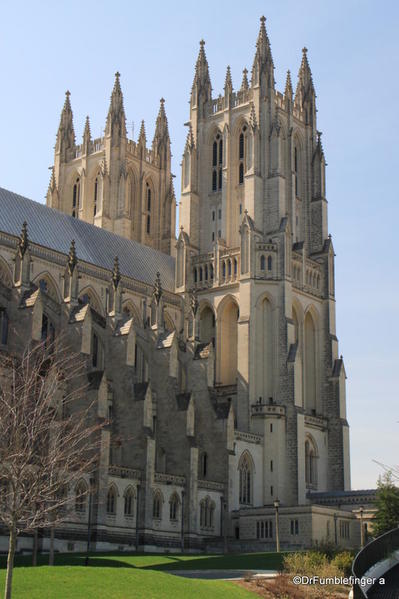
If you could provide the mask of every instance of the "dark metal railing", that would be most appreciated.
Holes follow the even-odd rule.
[[[361,579],[371,567],[390,556],[394,551],[399,550],[399,528],[396,528],[380,536],[366,545],[356,556],[352,565],[352,570],[353,576],[357,579]],[[367,595],[365,590],[358,584],[354,584],[353,589],[353,595],[354,599],[364,599]]]

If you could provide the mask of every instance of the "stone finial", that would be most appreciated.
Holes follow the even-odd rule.
[[[138,143],[144,146],[146,145],[146,138],[145,125],[144,118],[141,122],[140,132],[139,133]]]
[[[119,266],[119,260],[117,255],[114,260],[114,265],[112,273],[112,283],[115,290],[118,288],[119,283],[121,279],[121,276]]]
[[[160,273],[158,272],[157,271],[155,283],[153,289],[153,294],[152,294],[155,301],[156,305],[159,305],[163,292],[161,282]]]
[[[196,314],[198,310],[199,304],[197,295],[197,291],[194,289],[192,289],[190,295],[190,306],[194,319],[196,315]]]
[[[68,256],[67,266],[70,274],[71,276],[77,264],[77,257],[75,245],[75,241],[76,240],[72,239]]]
[[[226,94],[228,94],[232,92],[233,88],[230,65],[227,66],[225,81],[224,88]]]
[[[243,76],[241,86],[241,91],[245,91],[248,90],[249,86],[248,79],[247,74],[248,76],[248,70],[249,69],[245,68],[243,70]]]
[[[21,259],[23,258],[28,247],[29,241],[27,229],[27,223],[25,220],[22,226],[20,237],[18,243],[18,252]]]

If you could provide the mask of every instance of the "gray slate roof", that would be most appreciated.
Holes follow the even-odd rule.
[[[121,274],[149,284],[154,284],[158,270],[161,276],[162,287],[167,290],[174,291],[174,279],[175,259],[168,255],[85,222],[77,219],[0,187],[0,231],[19,237],[23,222],[27,221],[29,239],[33,242],[68,255],[72,238],[76,243],[77,258],[112,271],[115,256],[118,256]]]

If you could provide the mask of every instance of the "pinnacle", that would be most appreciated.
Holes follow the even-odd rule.
[[[119,266],[119,261],[118,256],[115,256],[114,261],[114,265],[112,275],[112,279],[115,290],[118,287],[121,277]]]
[[[145,146],[146,140],[145,124],[144,120],[142,120],[140,129],[138,141],[144,143]]]
[[[247,90],[249,86],[248,81],[248,76],[247,78],[248,73],[248,69],[244,67],[243,71],[243,75],[241,87],[241,90]]]
[[[231,74],[230,66],[228,64],[227,68],[225,82],[224,89],[228,88],[232,89],[233,88]]]
[[[292,86],[290,70],[288,70],[287,73],[285,89],[284,95],[288,98],[292,98],[293,89]]]
[[[85,126],[84,131],[83,138],[89,140],[90,140],[91,137],[90,124],[89,116],[86,116]]]

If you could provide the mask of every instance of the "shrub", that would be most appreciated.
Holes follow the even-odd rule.
[[[310,575],[319,574],[321,569],[324,569],[328,564],[328,559],[325,554],[315,551],[306,552],[294,553],[284,556],[283,567],[284,571],[292,574],[303,575]]]
[[[335,566],[339,570],[343,572],[345,576],[350,576],[352,571],[353,554],[348,551],[344,551],[339,553],[332,559],[331,564]]]

